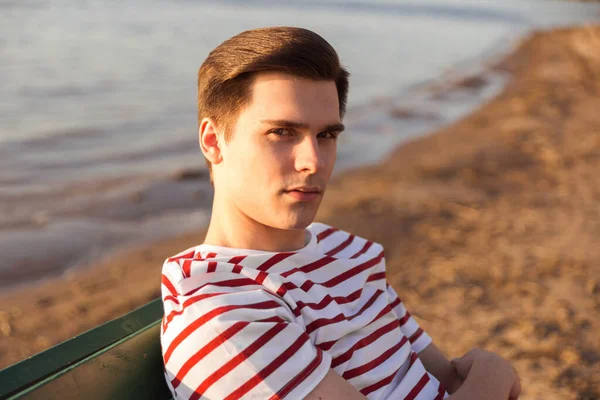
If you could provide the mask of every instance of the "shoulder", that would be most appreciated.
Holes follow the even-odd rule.
[[[182,280],[185,276],[183,268],[184,268],[185,264],[190,262],[196,258],[197,250],[197,246],[194,246],[178,253],[166,259],[163,264],[162,271],[163,277],[167,277],[171,280],[178,281]]]
[[[341,259],[356,259],[366,257],[383,256],[383,246],[380,244],[354,234],[323,223],[315,222],[307,228],[316,238],[318,252]]]
[[[185,297],[222,291],[235,292],[265,291],[275,293],[278,286],[281,282],[273,275],[266,272],[262,265],[274,265],[271,261],[284,253],[273,254],[233,255],[226,251],[220,252],[212,246],[200,245],[188,249],[166,259],[163,264],[161,281],[162,285],[163,299],[169,299],[179,296]]]

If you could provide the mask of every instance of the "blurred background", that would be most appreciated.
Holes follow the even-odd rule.
[[[599,199],[590,188],[600,181],[589,164],[585,180],[574,181],[572,167],[599,159],[598,86],[600,75],[599,3],[543,0],[332,0],[164,1],[0,0],[0,279],[0,368],[136,307],[158,295],[157,279],[162,258],[199,242],[210,215],[212,191],[197,141],[196,72],[210,50],[239,31],[265,26],[288,25],[314,29],[334,46],[351,75],[346,131],[340,140],[336,178],[320,218],[385,243],[391,280],[421,312],[423,323],[451,356],[471,345],[487,346],[518,361],[531,388],[525,398],[600,399],[600,343],[586,336],[579,347],[573,345],[580,329],[593,330],[600,311],[600,280],[597,263],[585,264],[600,246],[593,239],[599,228],[572,227],[569,221],[599,221],[593,210]],[[506,328],[520,321],[525,287],[533,294],[561,292],[556,283],[505,289],[506,281],[542,284],[542,276],[577,275],[574,268],[582,274],[564,293],[582,292],[594,300],[579,312],[536,297],[527,312],[534,316],[538,306],[563,322],[543,322],[514,332]],[[574,232],[585,233],[577,258],[564,257],[565,242],[554,248],[547,235],[574,238]],[[566,201],[585,197],[586,214],[561,212]],[[524,350],[524,337],[552,341],[547,347]],[[561,136],[570,129],[581,134],[566,145]],[[509,197],[518,193],[535,193],[521,203]],[[469,307],[483,307],[480,320]],[[509,307],[500,300],[503,295],[515,300]],[[580,182],[576,189],[556,183]],[[448,342],[461,332],[461,342]],[[570,211],[584,208],[569,202]],[[430,285],[431,276],[445,277]],[[459,317],[477,327],[456,322]],[[488,282],[481,271],[495,278]]]
[[[301,26],[317,31],[335,47],[352,75],[347,122],[350,134],[341,142],[338,170],[378,161],[400,142],[457,119],[497,93],[505,81],[500,73],[492,74],[446,97],[432,96],[427,84],[472,73],[510,49],[529,30],[582,23],[597,18],[597,5],[547,1],[269,1],[108,1],[100,2],[65,0],[45,1],[1,1],[0,6],[0,255],[0,290],[36,279],[56,275],[120,247],[188,231],[206,224],[212,194],[197,141],[195,95],[197,70],[211,49],[242,30],[271,25]]]

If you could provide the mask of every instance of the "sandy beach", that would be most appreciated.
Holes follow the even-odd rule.
[[[380,164],[348,171],[337,176],[330,185],[317,219],[379,242],[385,245],[389,280],[441,349],[450,357],[456,357],[475,346],[493,350],[513,361],[523,380],[523,399],[600,399],[600,253],[600,175],[600,26],[586,26],[532,34],[494,68],[509,73],[511,79],[501,94],[464,119],[415,141],[402,145]],[[160,269],[164,258],[203,241],[203,232],[195,232],[151,245],[123,252],[61,278],[28,288],[19,288],[0,297],[0,369],[131,310],[159,296]],[[456,86],[474,85],[485,76],[454,82]]]

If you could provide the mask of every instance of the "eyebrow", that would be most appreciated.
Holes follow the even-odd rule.
[[[282,127],[308,130],[309,128],[307,124],[286,120],[281,120],[261,119],[260,122]],[[323,131],[336,131],[341,132],[345,130],[345,126],[341,123],[335,123],[333,124],[329,124],[324,127]]]

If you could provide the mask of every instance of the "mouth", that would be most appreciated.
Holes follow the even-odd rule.
[[[289,195],[295,199],[301,201],[311,201],[315,200],[322,194],[322,190],[317,187],[311,187],[306,186],[302,187],[298,187],[291,189],[285,191],[285,193]]]
[[[309,193],[321,193],[321,189],[318,187],[312,187],[305,186],[301,187],[297,187],[292,189],[287,190],[287,192],[298,191],[296,192]]]

